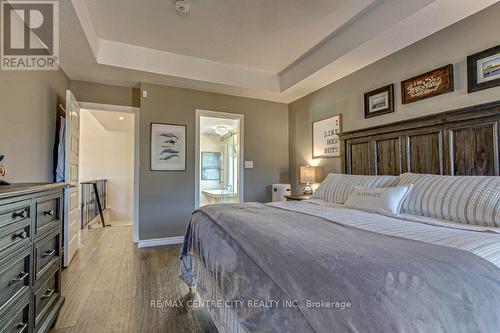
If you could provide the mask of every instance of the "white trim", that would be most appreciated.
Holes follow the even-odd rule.
[[[140,152],[140,108],[127,106],[107,104],[84,102],[79,102],[80,108],[83,109],[120,112],[134,113],[134,163],[134,209],[133,232],[133,240],[136,244],[139,240],[139,198],[140,194],[139,192]]]
[[[74,8],[79,21],[83,29],[83,31],[91,49],[94,60],[97,60],[99,44],[100,40],[98,36],[94,27],[90,12],[85,1],[71,0],[71,2]]]
[[[239,185],[238,190],[240,202],[244,202],[244,129],[244,114],[222,112],[198,109],[196,109],[195,147],[195,204],[194,209],[199,208],[199,195],[200,167],[199,163],[200,153],[200,137],[199,133],[200,127],[200,116],[227,118],[240,120],[240,150]]]
[[[184,240],[184,236],[176,236],[174,237],[160,238],[143,240],[139,240],[138,243],[138,248],[152,247],[157,246],[161,246],[177,244],[182,244]]]
[[[279,86],[279,78],[276,74],[271,72],[253,69],[227,63],[213,61],[201,58],[183,55],[165,51],[128,44],[110,40],[99,39],[99,49],[97,63],[101,65],[106,65],[133,70],[195,80],[242,87],[242,88],[264,90],[278,93],[280,91]],[[122,56],[126,53],[126,57]]]

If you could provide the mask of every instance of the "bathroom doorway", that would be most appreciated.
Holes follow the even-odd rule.
[[[195,208],[210,204],[238,202],[243,202],[243,127],[244,116],[240,114],[235,114],[201,110],[196,111],[196,189]]]

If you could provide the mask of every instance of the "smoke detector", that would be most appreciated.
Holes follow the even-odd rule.
[[[191,6],[189,2],[185,0],[177,0],[175,3],[175,7],[177,11],[178,12],[182,14],[187,14],[189,11]]]

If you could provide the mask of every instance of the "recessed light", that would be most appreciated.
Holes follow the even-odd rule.
[[[119,119],[120,120],[124,120],[124,117],[120,116]]]

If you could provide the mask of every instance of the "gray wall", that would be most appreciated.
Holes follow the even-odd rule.
[[[6,155],[4,161],[8,170],[6,179],[10,182],[49,182],[53,180],[53,149],[55,138],[55,131],[57,103],[65,104],[65,90],[69,88],[69,81],[63,70],[53,71],[8,71],[0,70],[0,153]]]
[[[138,88],[133,88],[108,85],[90,82],[72,80],[70,83],[70,88],[77,100],[81,102],[88,102],[106,104],[127,106],[140,107],[140,92]]]
[[[341,158],[335,158],[312,160],[311,123],[339,113],[343,113],[343,123],[344,131],[349,131],[445,111],[461,107],[483,103],[500,99],[500,87],[467,94],[466,56],[496,45],[500,42],[500,3],[476,14],[371,65],[300,99],[290,104],[289,124],[290,142],[290,178],[294,192],[299,192],[303,185],[298,184],[298,167],[304,164],[319,164],[325,174],[329,172],[341,172]],[[455,85],[454,92],[405,105],[401,105],[400,81],[450,63],[454,65]],[[391,83],[395,83],[395,113],[364,119],[363,97],[364,93]]]
[[[288,182],[289,147],[288,142],[288,108],[285,104],[178,88],[146,84],[142,84],[140,89],[148,91],[148,98],[141,98],[141,146],[140,189],[140,219],[139,232],[141,240],[183,235],[194,207],[195,189],[195,110],[199,109],[244,114],[244,159],[254,161],[254,169],[244,169],[244,201],[265,201],[265,186],[277,182]],[[181,124],[187,125],[187,171],[150,171],[150,122]]]

